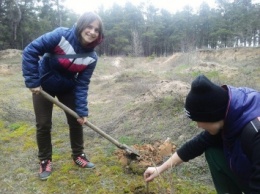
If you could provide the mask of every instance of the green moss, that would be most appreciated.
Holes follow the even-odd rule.
[[[54,160],[59,161],[57,160],[61,160],[65,157],[61,154],[53,153],[52,158]]]
[[[20,128],[20,124],[18,123],[14,123],[8,126],[10,128],[8,129],[15,130],[17,129]]]
[[[141,166],[136,162],[132,161],[134,162],[132,162],[129,164],[129,168],[131,171],[132,172],[138,175],[142,175],[144,172],[146,168],[145,168]]]
[[[29,138],[24,142],[23,146],[23,150],[25,151],[36,147],[37,145],[36,144],[36,140],[34,139],[29,139]]]
[[[95,151],[95,155],[92,156],[91,161],[95,163],[101,163],[107,165],[116,165],[114,164],[118,165],[120,164],[117,160],[117,159],[115,155],[108,155],[103,151],[102,151],[98,150],[100,151]],[[100,149],[99,147],[98,149]]]
[[[63,164],[61,168],[60,167],[60,172],[62,173],[66,173],[65,174],[69,172],[73,169],[73,165],[72,165],[68,163],[67,164]],[[58,157],[54,158],[53,157],[53,161],[58,160]]]
[[[130,167],[134,169],[134,173],[129,173],[119,162],[114,154],[108,155],[102,146],[93,147],[92,152],[96,154],[92,154],[91,161],[96,164],[96,169],[92,170],[82,169],[72,163],[72,161],[68,158],[64,158],[64,153],[61,147],[64,143],[56,138],[55,143],[56,147],[53,154],[53,172],[50,178],[46,181],[35,181],[36,177],[32,176],[29,181],[33,183],[28,186],[28,191],[34,192],[39,190],[43,193],[86,193],[109,194],[120,193],[133,194],[137,193],[139,194],[146,193],[147,187],[143,179],[143,173],[145,169],[138,166],[138,164],[133,162]],[[149,184],[149,193],[166,193],[173,190],[176,194],[191,193],[199,193],[205,190],[205,193],[213,194],[214,193],[211,189],[203,186],[171,176],[175,173],[165,173],[165,175],[150,183]],[[36,147],[35,142],[35,138],[30,135],[35,133],[35,128],[28,129],[26,125],[21,124],[15,129],[10,132],[10,128],[3,129],[0,137],[1,141],[5,139],[6,143],[3,148],[5,153],[9,153],[16,152],[20,150],[25,153],[31,149]],[[29,174],[27,167],[19,167],[14,170],[15,174]],[[120,140],[129,145],[134,139],[124,137]],[[19,142],[21,139],[24,146],[20,146]],[[17,144],[12,143],[16,139]],[[11,125],[15,127],[19,125]],[[13,146],[9,146],[11,142]],[[14,176],[14,180],[18,179]],[[109,144],[108,142],[103,145]],[[4,173],[1,170],[0,173]]]
[[[17,168],[15,171],[15,173],[19,174],[20,173],[25,173],[29,170],[23,167],[19,167],[21,168]]]
[[[56,139],[52,142],[57,146],[59,146],[59,145],[64,143],[65,140],[63,139]],[[67,141],[67,140],[66,139],[66,141]]]
[[[23,123],[15,123],[8,126],[8,127],[11,131],[11,133],[9,133],[9,136],[14,138],[17,137],[23,136],[26,132],[27,134],[28,129],[28,125],[27,125]]]
[[[12,138],[8,136],[4,136],[0,137],[0,138],[3,143],[7,143],[11,142]],[[2,130],[1,132],[3,132]]]
[[[109,169],[111,172],[111,174],[122,174],[123,172],[123,168],[119,166],[110,166]]]
[[[4,126],[4,121],[0,120],[0,129],[3,129],[5,125]]]
[[[132,145],[137,143],[135,139],[135,138],[127,136],[121,136],[118,140],[120,143],[128,145]],[[123,128],[127,129],[127,127],[125,127]],[[128,128],[130,128],[129,126]]]

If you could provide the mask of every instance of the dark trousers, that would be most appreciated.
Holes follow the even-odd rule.
[[[224,156],[223,150],[220,148],[215,148],[211,147],[206,150],[205,154],[206,158],[212,177],[214,185],[218,194],[236,194],[249,193],[249,185],[242,185],[235,176],[228,166],[227,162]]]
[[[53,104],[43,96],[39,94],[33,94],[33,104],[35,113],[36,121],[36,137],[38,148],[38,156],[39,160],[52,159],[52,145],[51,138],[52,122],[52,118]],[[83,133],[83,127],[79,124],[75,118],[65,112],[67,120],[69,127],[70,140],[72,152],[72,157],[75,157],[83,153],[84,148]],[[71,91],[70,93],[63,94],[61,95],[57,95],[58,100],[65,105],[71,109],[75,111],[75,104],[74,95]]]

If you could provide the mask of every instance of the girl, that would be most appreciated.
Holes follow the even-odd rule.
[[[95,68],[98,58],[94,48],[103,41],[103,26],[101,18],[96,14],[91,12],[87,12],[80,16],[75,25],[71,28],[60,27],[39,37],[30,43],[23,51],[22,64],[22,69],[26,87],[32,92],[33,105],[36,119],[36,137],[38,148],[38,157],[40,161],[40,170],[39,175],[40,179],[45,180],[51,175],[52,155],[51,130],[52,126],[52,116],[53,104],[39,94],[39,90],[44,90],[54,97],[55,96],[64,104],[77,113],[82,118],[76,119],[65,112],[69,128],[70,140],[72,152],[72,158],[77,165],[83,168],[93,168],[96,166],[88,160],[84,152],[83,129],[82,125],[87,121],[88,112],[87,103],[88,90],[91,77]]]

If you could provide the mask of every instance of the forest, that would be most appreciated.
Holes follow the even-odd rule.
[[[102,6],[96,11],[102,18],[104,25],[104,42],[96,48],[99,55],[115,56],[119,55],[128,56],[169,56],[176,52],[187,52],[198,49],[214,49],[232,47],[255,47],[260,45],[260,3],[254,3],[250,0],[216,0],[217,8],[212,8],[205,2],[200,5],[200,9],[195,11],[191,7],[187,6],[181,11],[175,13],[171,13],[166,10],[157,8],[152,5],[145,3],[136,6],[129,2],[122,6],[115,4],[110,8],[106,9]],[[53,30],[58,27],[72,27],[76,22],[79,15],[68,8],[64,6],[64,0],[0,0],[0,50],[9,49],[17,49],[21,50],[34,39],[47,32]]]

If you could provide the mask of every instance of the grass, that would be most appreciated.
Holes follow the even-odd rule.
[[[23,123],[16,123],[5,127],[1,125],[1,131],[0,138],[1,146],[0,150],[2,154],[1,161],[0,173],[1,175],[0,189],[1,193],[24,193],[28,194],[33,193],[93,193],[107,194],[120,193],[138,193],[144,193],[145,185],[142,175],[138,174],[128,174],[117,160],[113,153],[105,153],[104,150],[105,143],[98,146],[96,145],[88,149],[91,156],[91,160],[96,164],[97,168],[94,170],[90,170],[80,169],[72,163],[72,161],[69,155],[69,147],[64,148],[64,142],[61,141],[59,135],[65,129],[61,128],[57,128],[53,138],[53,140],[55,147],[53,157],[53,166],[54,170],[50,178],[46,181],[40,181],[37,176],[38,166],[37,161],[35,157],[36,153],[36,147],[34,139],[34,133],[35,129]],[[190,181],[185,181],[177,180],[176,185],[177,191],[184,192],[183,186],[188,185],[191,190],[200,188],[207,191],[211,191],[208,188],[199,184],[195,184]],[[162,190],[167,191],[171,185],[165,181],[150,183],[150,191],[157,193],[163,193]],[[124,138],[120,140],[126,143],[130,143],[128,138]],[[169,174],[164,176],[165,179],[174,174]],[[96,139],[93,141],[100,141],[100,139]],[[8,171],[6,170],[8,166]]]
[[[9,194],[43,194],[47,193],[94,194],[112,194],[116,193],[141,194],[149,193],[160,194],[195,194],[215,194],[204,156],[197,158],[176,168],[171,169],[149,184],[145,183],[142,176],[142,171],[134,174],[126,170],[118,160],[114,153],[117,149],[114,145],[90,129],[85,127],[84,135],[86,152],[89,156],[92,162],[96,164],[97,168],[93,170],[80,169],[74,165],[71,158],[69,136],[64,113],[58,108],[54,107],[52,136],[53,148],[53,166],[54,170],[51,178],[46,181],[40,181],[37,176],[38,169],[37,150],[35,139],[35,125],[30,92],[24,86],[20,68],[11,74],[0,76],[0,89],[5,92],[0,93],[0,150],[1,154],[0,161],[0,193]],[[179,94],[173,87],[168,90],[160,90],[169,83],[176,80],[189,84],[195,76],[202,72],[211,78],[219,82],[225,82],[251,86],[259,88],[259,73],[258,58],[254,61],[247,61],[247,68],[243,68],[236,63],[234,67],[238,68],[239,75],[231,77],[226,74],[214,70],[206,72],[202,69],[197,71],[190,71],[197,63],[199,54],[179,55],[172,60],[165,58],[143,58],[101,57],[94,73],[90,87],[89,96],[90,122],[97,126],[120,142],[128,145],[149,143],[158,140],[165,140],[168,136],[178,146],[200,131],[195,124],[186,119],[183,114],[184,94]],[[9,63],[17,68],[19,59],[15,56],[13,61],[9,59],[0,60],[0,63]],[[215,59],[225,64],[224,60]],[[211,60],[215,58],[211,56],[207,56]]]

